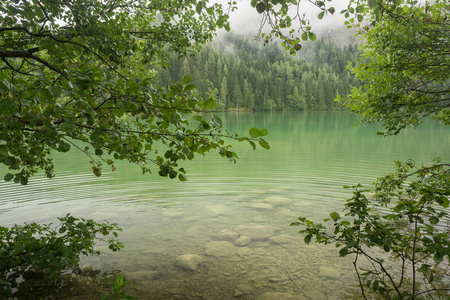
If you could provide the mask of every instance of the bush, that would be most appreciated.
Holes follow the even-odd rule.
[[[397,162],[397,172],[378,179],[373,191],[362,189],[361,185],[353,186],[353,197],[347,201],[345,219],[337,212],[333,212],[324,222],[333,223],[333,233],[328,232],[328,228],[319,223],[315,223],[303,217],[297,222],[290,224],[295,226],[302,225],[306,227],[300,233],[306,234],[304,241],[309,244],[314,237],[316,242],[325,244],[332,243],[339,247],[339,256],[355,255],[354,266],[363,296],[367,300],[367,291],[374,292],[388,299],[414,299],[419,296],[448,297],[450,289],[448,283],[438,279],[448,275],[441,266],[448,263],[450,256],[449,222],[447,210],[449,206],[450,184],[450,165],[437,162],[433,165],[416,167],[414,161],[409,161],[404,164]]]
[[[68,214],[64,217],[58,218],[61,223],[52,228],[52,224],[42,224],[33,223],[21,225],[14,225],[12,228],[0,227],[0,273],[3,274],[0,278],[0,285],[3,291],[3,297],[7,297],[11,295],[11,280],[8,275],[10,271],[19,267],[28,267],[32,266],[44,270],[49,276],[49,280],[55,280],[60,272],[77,265],[80,259],[80,255],[99,255],[100,251],[94,249],[95,241],[98,240],[106,242],[112,251],[119,251],[124,245],[117,240],[118,232],[123,230],[115,223],[97,223],[92,220],[86,220],[82,218],[76,218]]]

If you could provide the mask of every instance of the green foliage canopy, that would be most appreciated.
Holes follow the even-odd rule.
[[[214,107],[214,99],[201,99],[191,92],[194,88],[189,75],[167,87],[158,87],[156,65],[167,67],[167,53],[177,53],[182,56],[199,50],[201,45],[213,37],[217,28],[229,28],[228,17],[220,5],[194,0],[172,1],[122,0],[118,1],[88,0],[61,1],[35,0],[8,0],[0,9],[0,162],[11,170],[3,179],[27,184],[29,176],[43,169],[48,177],[53,177],[54,165],[49,155],[52,150],[65,152],[76,146],[89,157],[94,175],[100,176],[104,162],[114,169],[114,160],[125,160],[139,165],[144,173],[150,171],[149,163],[157,164],[160,175],[185,180],[184,169],[177,165],[178,160],[191,159],[212,149],[218,149],[223,157],[233,160],[238,156],[223,141],[226,136],[243,141],[248,139],[222,132],[220,119],[215,117],[207,121],[198,113],[190,123],[184,115],[210,110]],[[258,137],[254,139],[268,149],[268,143]]]
[[[388,135],[397,134],[401,129],[411,126],[416,127],[424,117],[430,116],[450,126],[450,23],[448,17],[450,13],[450,4],[446,1],[437,1],[431,5],[416,5],[414,1],[399,1],[369,1],[365,4],[360,4],[354,8],[350,6],[351,10],[343,11],[348,15],[352,12],[356,14],[358,21],[365,20],[360,24],[353,18],[348,21],[349,27],[353,24],[358,27],[363,38],[363,54],[360,61],[354,66],[349,66],[355,74],[366,86],[358,89],[354,89],[349,100],[343,101],[353,112],[364,115],[362,122],[383,122],[384,130],[383,134]]]

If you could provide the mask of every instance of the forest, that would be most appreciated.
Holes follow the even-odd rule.
[[[256,40],[234,34],[227,34],[220,39],[203,47],[199,54],[195,56],[189,56],[179,59],[177,55],[171,55],[169,63],[170,69],[158,68],[160,86],[168,86],[174,81],[181,81],[184,75],[190,74],[199,96],[209,97],[212,92],[217,104],[215,109],[219,111],[228,110],[262,111],[283,110],[295,111],[300,110],[335,110],[344,108],[341,104],[334,101],[337,95],[347,96],[353,87],[359,87],[360,83],[347,68],[348,63],[357,61],[360,53],[357,46],[352,44],[341,47],[323,40],[306,43],[296,56],[292,56],[286,51],[282,51],[277,43],[265,43],[261,40]]]

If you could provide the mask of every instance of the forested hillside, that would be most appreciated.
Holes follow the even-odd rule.
[[[228,35],[219,41],[204,47],[199,55],[180,59],[176,56],[171,57],[170,62],[171,67],[167,70],[159,69],[159,80],[161,85],[167,85],[172,81],[182,80],[184,75],[190,74],[199,94],[204,97],[213,91],[218,102],[218,110],[303,110],[328,110],[343,109],[342,105],[333,101],[339,93],[342,97],[348,94],[353,86],[358,86],[360,82],[356,81],[346,68],[349,61],[356,61],[359,54],[357,47],[352,45],[341,48],[330,43],[319,41],[307,43],[295,58],[281,49],[274,43],[269,43],[264,47],[262,42],[235,35]]]

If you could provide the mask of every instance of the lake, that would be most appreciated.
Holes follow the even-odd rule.
[[[55,153],[56,178],[49,180],[42,175],[34,176],[26,187],[4,182],[0,183],[0,225],[9,226],[15,223],[31,222],[50,223],[69,212],[73,215],[98,221],[117,222],[125,230],[118,236],[126,247],[118,253],[110,253],[103,245],[97,244],[105,253],[97,257],[83,258],[76,276],[69,274],[56,283],[33,281],[34,288],[25,299],[38,299],[43,295],[49,295],[49,299],[99,299],[109,292],[108,283],[101,278],[121,272],[129,279],[136,279],[124,291],[137,299],[253,299],[269,292],[292,294],[292,299],[345,299],[357,287],[351,258],[340,258],[334,246],[305,245],[297,227],[288,226],[300,215],[315,220],[325,219],[332,211],[342,211],[345,200],[351,197],[351,191],[341,187],[360,183],[369,187],[376,178],[393,171],[393,160],[413,159],[417,162],[431,162],[436,156],[450,161],[450,128],[430,120],[416,129],[409,129],[395,137],[376,136],[379,125],[354,126],[356,117],[348,112],[260,112],[254,113],[219,113],[226,128],[233,132],[246,133],[251,127],[268,128],[271,151],[259,148],[255,151],[246,143],[236,143],[235,148],[240,158],[237,164],[231,164],[214,152],[184,164],[189,179],[185,182],[158,177],[156,167],[153,175],[142,175],[139,166],[122,163],[116,164],[117,171],[103,169],[103,175],[97,179],[91,172],[89,158],[74,150],[64,154]],[[255,237],[250,243],[237,246],[233,243],[239,230],[269,230],[270,239]],[[200,257],[201,262],[192,269],[179,267],[179,255],[192,254]]]

